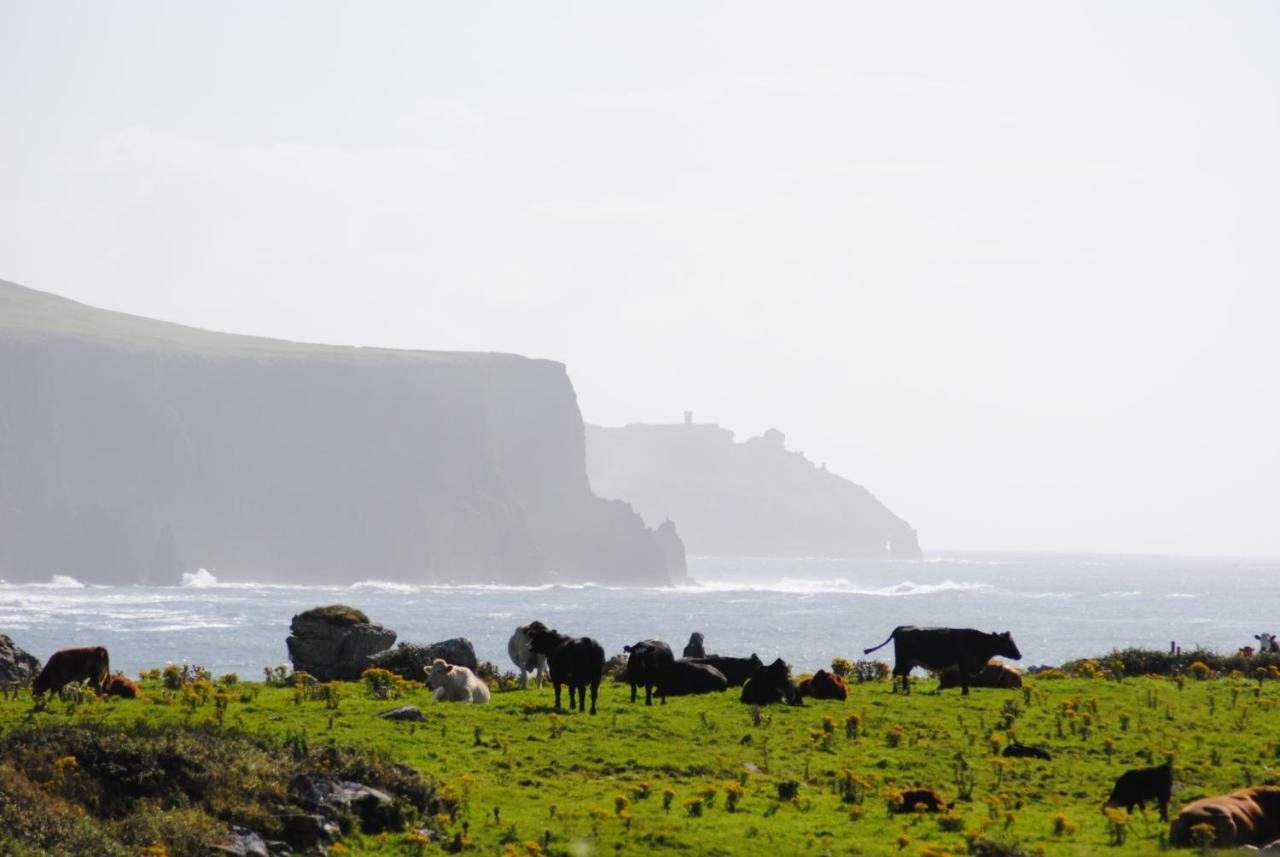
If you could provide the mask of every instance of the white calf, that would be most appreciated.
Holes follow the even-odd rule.
[[[520,669],[519,687],[523,689],[527,687],[528,672],[536,670],[536,686],[541,687],[544,681],[544,675],[547,669],[546,655],[532,653],[529,629],[534,626],[542,627],[541,622],[534,622],[529,624],[518,627],[512,635],[508,643],[508,653],[512,660]]]
[[[490,692],[486,683],[478,677],[467,667],[449,664],[441,659],[435,659],[430,667],[426,668],[427,683],[433,690],[434,700],[448,702],[465,702],[479,704],[487,703],[490,698]]]

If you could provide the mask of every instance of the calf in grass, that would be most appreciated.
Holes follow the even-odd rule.
[[[952,807],[955,803],[948,803],[935,791],[931,789],[920,788],[901,791],[890,799],[889,809],[891,813],[900,814],[912,813],[917,811],[930,812],[944,812]]]
[[[484,704],[490,701],[490,692],[487,684],[467,667],[449,664],[438,658],[426,670],[428,686],[433,689],[433,698],[438,701]]]
[[[555,693],[555,708],[561,709],[561,686],[567,684],[571,711],[575,706],[581,711],[586,711],[586,693],[589,686],[591,693],[591,714],[597,714],[596,702],[605,664],[604,650],[599,643],[589,637],[573,638],[546,627],[530,632],[532,651],[546,656]]]
[[[104,693],[109,696],[114,696],[127,699],[137,699],[140,695],[140,690],[137,684],[123,675],[116,673],[108,677],[105,683]]]
[[[668,643],[656,640],[645,640],[630,646],[624,646],[624,652],[629,654],[626,671],[626,679],[630,686],[632,704],[637,700],[637,687],[643,687],[645,692],[645,705],[651,705],[652,692],[656,688],[662,704],[667,702],[661,679],[676,659]]]
[[[1110,796],[1103,805],[1103,810],[1112,807],[1123,807],[1127,812],[1131,812],[1135,806],[1145,809],[1145,804],[1149,801],[1155,802],[1159,808],[1161,820],[1167,821],[1167,807],[1171,798],[1172,784],[1172,766],[1167,761],[1164,765],[1127,771],[1117,779]]]

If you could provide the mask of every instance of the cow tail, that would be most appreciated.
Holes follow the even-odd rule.
[[[897,630],[896,628],[885,641],[875,647],[864,649],[864,654],[869,654],[883,647],[893,640]]]
[[[102,661],[103,669],[98,684],[100,690],[105,690],[108,678],[111,674],[108,650],[104,647],[98,647],[102,654]]]

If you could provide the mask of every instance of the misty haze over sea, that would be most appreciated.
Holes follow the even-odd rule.
[[[194,663],[247,678],[259,677],[262,667],[287,662],[285,640],[292,615],[319,604],[342,602],[364,609],[372,619],[398,631],[400,641],[430,642],[463,635],[474,641],[478,657],[510,670],[505,644],[514,626],[536,618],[569,632],[597,637],[611,656],[638,639],[659,637],[680,648],[694,629],[705,633],[709,652],[784,657],[799,670],[813,670],[838,656],[853,659],[900,624],[971,626],[986,630],[1011,630],[1024,655],[1022,665],[1051,664],[1127,646],[1166,648],[1172,639],[1187,649],[1198,645],[1225,651],[1251,643],[1258,631],[1275,631],[1274,605],[1280,602],[1280,559],[1188,558],[1105,555],[954,554],[918,561],[691,557],[690,570],[699,586],[640,589],[579,585],[441,587],[363,581],[349,586],[290,586],[220,583],[208,572],[186,575],[184,587],[86,587],[65,576],[46,584],[0,585],[0,625],[40,658],[65,645],[103,644],[110,649],[113,666],[130,674],[171,661]]]

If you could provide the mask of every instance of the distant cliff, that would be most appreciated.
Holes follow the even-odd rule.
[[[210,332],[96,309],[0,280],[0,576],[14,582],[65,574],[95,583],[175,583],[183,571],[206,566],[221,578],[324,583],[379,579],[407,581],[538,583],[559,580],[653,585],[667,583],[668,540],[660,541],[626,504],[593,496],[585,473],[584,430],[573,389],[562,364],[510,355],[404,351],[309,345]]]
[[[786,450],[782,433],[773,430],[743,443],[735,443],[733,433],[716,425],[688,423],[667,425],[632,424],[621,428],[587,427],[587,467],[593,489],[602,496],[620,498],[632,504],[651,525],[674,519],[689,552],[696,555],[747,556],[895,557],[914,558],[921,556],[916,532],[864,488],[811,463],[802,454]]]

